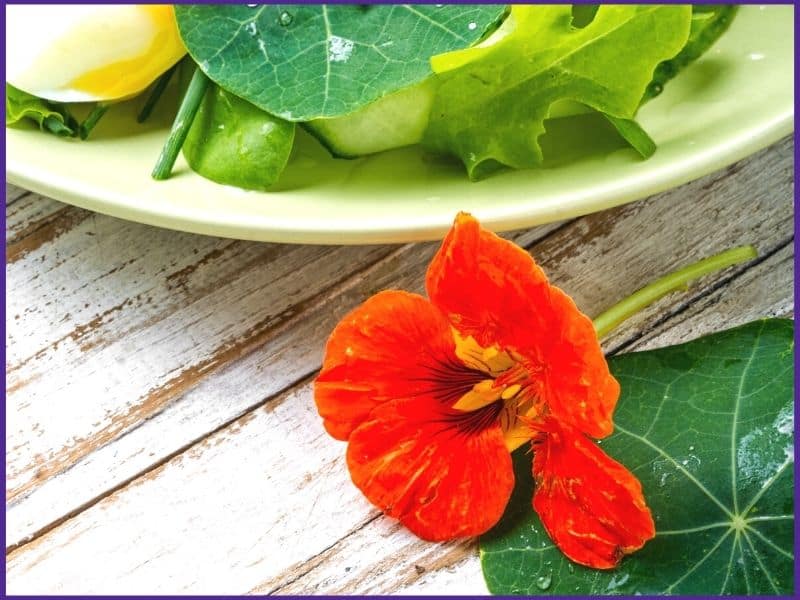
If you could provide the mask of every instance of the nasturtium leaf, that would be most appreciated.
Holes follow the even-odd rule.
[[[501,20],[507,8],[501,5],[234,5],[175,5],[179,31],[190,54],[210,78],[225,89],[286,120],[302,121],[348,114],[390,93],[423,80],[431,74],[430,59],[433,55],[468,47],[478,41]]]
[[[665,5],[601,5],[589,24],[581,28],[574,27],[570,5],[513,5],[509,19],[513,19],[513,28],[506,36],[489,46],[478,46],[433,57],[431,65],[441,80],[423,142],[432,151],[458,156],[463,161],[472,179],[480,178],[501,164],[515,168],[528,168],[542,164],[542,152],[538,142],[551,106],[558,101],[571,100],[585,104],[596,110],[621,119],[632,119],[658,64],[676,55],[688,40],[692,12],[689,6]]]
[[[495,594],[571,594],[790,595],[794,592],[793,439],[793,321],[775,319],[755,322],[677,346],[613,357],[609,363],[623,390],[615,414],[615,433],[602,441],[602,448],[638,476],[655,520],[657,536],[637,552],[624,558],[618,568],[607,571],[592,570],[572,563],[552,544],[531,507],[532,486],[530,449],[521,448],[513,457],[518,486],[500,523],[480,539],[482,567],[489,589]]]

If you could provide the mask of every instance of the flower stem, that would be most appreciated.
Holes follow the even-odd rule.
[[[169,135],[153,169],[152,177],[157,180],[165,180],[170,176],[172,169],[203,99],[210,81],[198,66],[195,71],[184,96]]]
[[[602,338],[627,319],[670,292],[688,288],[688,284],[695,279],[738,263],[758,257],[754,246],[741,246],[699,261],[689,266],[669,274],[649,284],[613,306],[594,319],[594,324],[598,337]]]

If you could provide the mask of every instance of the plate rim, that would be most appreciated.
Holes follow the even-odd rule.
[[[342,244],[353,245],[426,241],[439,240],[451,225],[451,219],[444,223],[439,219],[422,219],[410,229],[407,221],[400,227],[373,227],[365,229],[363,222],[350,229],[327,230],[319,227],[298,228],[296,223],[282,226],[274,220],[262,223],[267,218],[256,214],[250,223],[240,223],[241,215],[221,221],[203,210],[188,215],[185,210],[154,210],[155,205],[131,205],[112,196],[104,195],[90,183],[58,184],[60,177],[41,178],[29,173],[24,164],[13,160],[13,136],[6,135],[6,179],[13,185],[98,213],[155,226],[197,234],[254,241],[307,244]],[[608,185],[596,191],[591,198],[585,197],[565,207],[537,204],[537,211],[516,211],[511,215],[504,215],[502,210],[489,209],[477,215],[485,226],[498,232],[520,229],[589,214],[644,199],[664,191],[675,188],[722,169],[777,142],[794,132],[794,107],[786,107],[767,122],[752,130],[741,130],[734,139],[724,138],[714,145],[713,150],[704,152],[698,161],[694,153],[657,171],[655,177],[649,169],[631,185],[629,180],[623,180],[624,186]],[[681,176],[675,177],[676,169]],[[87,189],[79,191],[85,184]]]

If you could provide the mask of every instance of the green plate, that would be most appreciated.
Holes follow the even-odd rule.
[[[250,192],[210,182],[192,173],[181,159],[172,178],[165,182],[155,182],[148,176],[170,125],[166,116],[143,126],[135,124],[135,101],[109,112],[88,142],[61,139],[32,130],[6,129],[7,179],[14,184],[72,204],[130,220],[182,230],[244,239],[306,243],[357,243],[402,242],[439,238],[447,229],[458,211],[469,211],[495,230],[520,228],[593,212],[642,198],[708,174],[773,143],[793,130],[793,40],[793,6],[743,6],[728,32],[708,53],[667,85],[664,93],[641,109],[639,120],[659,145],[654,157],[644,161],[607,135],[579,145],[571,161],[534,170],[504,172],[477,183],[470,183],[460,166],[428,158],[418,148],[408,148],[356,160],[332,160],[313,140],[303,136],[278,188],[270,193]],[[563,130],[553,140],[570,139],[571,131]]]

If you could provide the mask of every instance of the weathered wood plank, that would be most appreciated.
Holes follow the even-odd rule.
[[[459,596],[478,595],[489,595],[480,567],[477,552],[469,552],[461,560],[452,564],[433,570],[427,569],[418,579],[407,585],[392,591],[392,594],[403,595],[455,595]]]
[[[30,193],[29,191],[6,182],[5,195],[5,201],[7,206],[13,203],[23,196],[24,196]]]
[[[273,583],[290,585],[285,575],[344,540],[358,541],[358,529],[368,530],[374,513],[359,496],[355,501],[341,482],[341,444],[327,443],[339,447],[339,454],[328,454],[324,443],[318,457],[314,439],[291,451],[300,453],[320,488],[320,494],[309,494],[300,487],[290,488],[297,471],[292,469],[292,458],[261,439],[276,433],[272,429],[298,426],[312,438],[319,427],[307,387],[267,403],[271,411],[294,403],[308,413],[286,412],[277,424],[264,425],[262,432],[247,443],[241,436],[229,437],[227,427],[148,474],[10,555],[8,579],[18,590],[81,591],[107,591],[122,580],[119,589],[142,590],[145,583],[160,591],[197,590],[212,591],[218,588],[201,588],[206,566],[224,591],[246,591]],[[701,214],[727,204],[713,195],[694,213],[686,207],[687,198],[673,197],[668,211],[661,205],[666,199],[618,209],[610,223],[601,215],[583,219],[560,230],[534,247],[534,252],[559,284],[568,273],[589,280],[585,285],[611,282],[630,289],[617,291],[620,297],[651,277],[684,262],[659,250],[651,253],[652,261],[635,269],[621,269],[619,260],[626,256],[623,247],[638,236],[661,249],[683,233],[687,255],[695,258],[707,242],[717,252],[730,244],[742,222],[730,222],[711,232]],[[276,554],[264,551],[261,537],[269,528],[260,521],[262,510],[292,527],[315,501],[337,500],[337,509],[324,517],[337,522],[338,531],[324,530],[332,524],[317,524],[313,509],[302,529],[289,538],[292,552],[302,546],[306,555],[287,565],[280,547]],[[767,247],[779,248],[786,245],[786,212],[791,213],[791,197],[773,187],[772,203],[764,202],[747,223],[755,223],[756,236]],[[274,347],[256,351],[205,380],[191,391],[201,392],[202,385],[219,385],[217,396],[205,395],[205,400],[228,397],[226,391],[236,394],[248,385],[240,378],[254,373],[262,377],[270,369],[257,359],[267,358]],[[396,269],[405,264],[400,252],[345,288],[330,301],[348,308],[387,283],[397,281]],[[238,561],[237,549],[229,549],[229,561],[214,554],[214,565],[200,559],[198,570],[176,577],[173,562],[193,563],[200,538],[260,549],[249,560],[260,566],[258,578]],[[298,346],[308,346],[321,341],[330,329],[299,330],[312,336],[301,339],[292,336],[299,331],[290,327],[284,333],[283,357],[298,357]],[[261,481],[268,476],[282,491],[281,506],[275,507],[250,494],[251,485],[261,490]],[[88,564],[97,556],[110,557],[110,571],[89,574],[88,578],[66,571],[66,565]],[[207,518],[208,513],[217,516],[222,505],[237,521],[232,532],[222,533]],[[699,298],[725,278],[714,276],[681,298]],[[605,298],[593,291],[581,303],[588,312],[598,311]],[[156,504],[163,519],[157,519],[164,527],[153,529],[142,509]],[[735,187],[767,185],[753,181],[754,175],[748,171],[730,176],[742,178]],[[679,306],[678,297],[663,300],[659,314],[668,314]],[[186,490],[192,501],[169,501],[169,490]],[[563,248],[582,235],[587,242],[583,250],[579,244],[574,253],[563,253]],[[776,294],[790,295],[791,280],[782,280],[774,290]],[[217,484],[221,476],[224,482],[231,464],[236,464],[235,483]],[[209,495],[206,506],[190,495],[201,488]],[[642,326],[630,322],[625,329],[630,340]],[[677,232],[670,212],[678,210],[681,215],[681,230]],[[732,211],[740,213],[745,197],[735,195]],[[124,554],[133,544],[137,549],[129,562],[115,556]],[[421,282],[419,273],[405,278],[412,289]],[[247,416],[234,423],[232,431],[249,423]],[[288,488],[284,488],[278,473],[285,473]],[[120,523],[130,523],[121,532],[113,526]],[[242,531],[241,523],[250,523],[252,530]],[[316,323],[317,329],[328,322],[322,317]],[[237,581],[234,587],[225,587],[230,578]],[[783,179],[779,178],[768,183],[777,187]],[[728,179],[723,179],[711,186],[712,191]],[[595,241],[588,232],[600,231]],[[263,563],[278,561],[275,569]],[[226,446],[222,451],[211,450],[218,445]],[[87,582],[84,588],[74,587],[81,581]],[[348,509],[341,508],[350,501],[355,503]],[[319,304],[319,310],[327,310],[329,305]],[[282,517],[270,511],[284,511]],[[603,251],[594,251],[599,243]],[[333,308],[334,314],[345,309]],[[157,562],[152,558],[164,554]]]
[[[259,244],[180,234],[84,212],[85,217],[58,236],[58,242],[38,245],[7,265],[8,300],[7,401],[12,418],[8,433],[8,499],[13,499],[159,411],[203,374],[252,350],[278,324],[291,317],[301,305],[350,274],[396,251],[385,246],[356,248]]]
[[[284,573],[279,580],[270,580],[251,590],[253,594],[302,595],[383,594],[400,592],[416,583],[428,572],[434,573],[477,556],[477,544],[474,539],[437,544],[421,540],[393,520],[379,516],[320,554],[313,557],[303,565],[300,573]],[[481,584],[467,594],[486,592],[485,584]],[[477,562],[468,568],[477,567],[480,574],[480,566]]]
[[[260,584],[269,576],[301,568],[312,548],[340,539],[359,527],[372,511],[348,480],[341,448],[324,433],[311,401],[309,383],[237,420],[232,426],[211,436],[127,488],[124,494],[107,499],[8,557],[8,592],[79,589],[144,593],[151,591],[243,592]],[[80,574],[70,562],[93,552],[92,545],[119,548],[103,561],[103,568]],[[166,544],[159,559],[153,561],[152,544]],[[90,513],[103,515],[100,526],[81,517]],[[181,578],[173,585],[165,584],[163,577],[171,572]],[[155,581],[141,576],[151,569],[162,573]],[[65,552],[52,552],[51,540],[56,540]],[[16,559],[20,552],[33,559],[24,563]],[[152,504],[154,491],[158,500]]]
[[[624,347],[624,351],[650,349],[665,345],[671,345],[763,318],[776,317],[793,317],[794,309],[793,283],[794,279],[794,244],[791,240],[753,268],[747,270],[726,285],[690,304],[669,319],[668,328],[662,333],[657,334],[653,331],[648,331],[629,346]]]
[[[12,204],[6,206],[6,235],[7,259],[16,257],[24,250],[17,245],[24,239],[32,236],[54,222],[68,207],[63,203],[38,195],[33,192],[18,199]],[[75,208],[74,214],[81,214],[85,212]],[[38,239],[45,237],[43,233],[38,233]],[[62,224],[61,231],[67,229]],[[57,230],[53,234],[54,238]]]
[[[73,465],[52,477],[42,478],[18,497],[11,500],[7,509],[7,546],[15,545],[92,499],[168,456],[187,443],[199,438],[309,374],[318,368],[325,339],[333,326],[349,309],[384,287],[421,288],[426,266],[436,248],[436,244],[420,244],[401,248],[334,290],[325,293],[297,313],[269,331],[271,339],[249,356],[240,357],[227,368],[222,368],[211,378],[198,378],[193,387],[183,392],[146,421],[112,442],[99,445]],[[531,243],[559,226],[551,225],[520,233],[516,238],[523,244]]]
[[[307,384],[259,408],[37,540],[10,554],[7,572],[10,592],[111,592],[122,589],[136,593],[165,592],[383,593],[402,590],[437,571],[457,565],[460,572],[469,574],[470,586],[480,582],[473,541],[439,545],[424,543],[373,510],[349,481],[343,459],[344,445],[329,438],[322,430]],[[729,284],[747,290],[759,281],[760,274],[747,272]],[[667,320],[653,332],[655,344],[668,338],[672,325]],[[714,312],[719,305],[710,300],[689,319],[702,324],[706,310]],[[726,309],[740,311],[737,299],[748,302],[749,293],[730,294]],[[775,265],[766,260],[753,270],[769,272]],[[102,555],[104,569],[89,567]],[[774,259],[785,270],[790,261],[783,257]],[[481,593],[481,588],[469,588],[470,593]],[[78,573],[75,565],[86,565]],[[678,316],[687,322],[685,311]]]
[[[572,254],[579,252],[583,243],[593,244],[594,252],[585,254],[587,260],[606,262],[608,256],[622,276],[603,271],[599,278],[592,269],[571,268],[559,273],[559,281],[580,306],[589,306],[589,314],[595,315],[615,302],[626,297],[655,278],[709,256],[739,245],[753,244],[762,257],[789,242],[794,232],[794,144],[790,137],[768,149],[697,181],[653,197],[658,210],[652,214],[643,202],[632,206],[649,213],[642,214],[639,228],[630,228],[628,239],[615,234],[599,235],[590,228],[587,232],[590,239],[582,238],[580,233],[573,239],[564,239],[562,245],[548,261],[570,260]],[[628,326],[640,332],[647,330],[649,324],[657,321],[664,305],[676,301],[673,294],[630,319]],[[696,297],[732,273],[746,269],[747,265],[731,268],[696,285],[687,293],[678,297],[681,304],[691,304]],[[622,329],[607,338],[603,346],[612,351],[625,342],[628,334]],[[609,213],[601,213],[608,216],[605,220],[584,222],[594,228],[619,229],[623,224],[612,221]],[[602,304],[592,303],[592,298],[603,298]],[[791,279],[784,284],[791,287]]]

